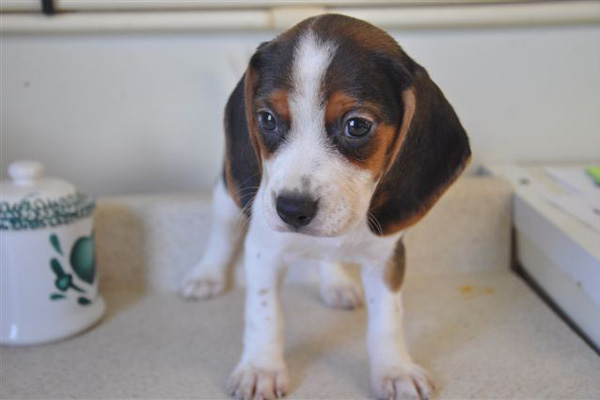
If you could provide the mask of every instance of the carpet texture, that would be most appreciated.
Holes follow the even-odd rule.
[[[239,289],[207,303],[184,302],[174,293],[109,292],[105,294],[109,312],[102,323],[85,334],[60,343],[28,348],[2,348],[2,398],[60,399],[71,398],[107,399],[114,398],[174,398],[226,399],[225,382],[240,356],[243,321],[243,290]],[[600,399],[600,359],[517,278],[508,274],[490,273],[473,274],[442,278],[413,278],[408,280],[405,291],[407,336],[414,359],[430,371],[438,387],[437,398],[452,399]],[[308,285],[295,285],[284,290],[284,311],[286,318],[286,355],[291,381],[290,399],[365,399],[371,397],[365,341],[366,311],[344,311],[327,309],[319,300],[316,288]]]
[[[96,215],[96,233],[101,290],[107,303],[107,313],[101,324],[81,335],[58,343],[26,348],[1,348],[1,399],[84,399],[175,398],[226,399],[225,384],[241,353],[244,289],[239,287],[207,303],[184,302],[173,291],[182,273],[199,257],[209,229],[206,198],[195,196],[152,196],[102,199]],[[424,220],[407,234],[408,274],[404,288],[407,338],[414,359],[430,372],[438,387],[435,397],[446,399],[600,399],[600,358],[510,270],[510,185],[494,179],[471,178],[459,181]],[[346,311],[328,309],[319,301],[313,265],[295,265],[282,299],[286,321],[286,357],[290,374],[292,399],[371,399],[365,339],[366,310]]]

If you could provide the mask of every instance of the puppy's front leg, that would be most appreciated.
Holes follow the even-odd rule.
[[[403,269],[404,259],[403,244],[398,242],[399,250],[386,265],[363,265],[362,278],[367,301],[369,318],[368,325],[367,342],[371,364],[371,378],[373,389],[379,399],[429,399],[433,390],[432,384],[424,370],[413,362],[405,342],[403,323],[403,307],[401,294],[398,281],[401,277],[394,279],[395,269]]]
[[[245,245],[246,297],[244,342],[244,350],[240,361],[233,373],[228,383],[228,389],[231,395],[240,399],[273,399],[281,397],[286,393],[288,385],[288,375],[283,355],[284,351],[283,322],[280,301],[280,293],[285,271],[285,266],[282,261],[279,252],[273,251],[273,246],[256,240],[256,236],[251,225]]]
[[[243,235],[242,229],[244,216],[241,210],[234,202],[221,179],[219,179],[213,191],[212,208],[212,218],[210,234],[206,250],[202,257],[184,277],[181,283],[180,292],[184,298],[201,300],[213,297],[221,293],[225,290],[227,267],[235,254],[240,240]]]

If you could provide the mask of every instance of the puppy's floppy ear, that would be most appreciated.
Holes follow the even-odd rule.
[[[471,154],[467,135],[452,107],[442,93],[423,68],[404,55],[403,60],[394,60],[394,81],[401,86],[399,91],[402,99],[402,121],[385,171],[371,201],[370,210],[381,226],[371,228],[376,234],[391,234],[406,228],[420,220],[461,173],[470,159]]]
[[[253,111],[253,100],[257,78],[257,72],[253,65],[257,53],[254,54],[245,73],[230,96],[225,109],[224,121],[226,144],[225,162],[223,175],[228,191],[238,206],[248,214],[260,183],[262,170],[260,154],[256,140],[256,123]],[[267,44],[263,43],[258,47],[257,52]]]

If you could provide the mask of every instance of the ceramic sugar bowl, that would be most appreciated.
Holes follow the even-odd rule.
[[[99,294],[95,264],[92,214],[95,205],[91,198],[76,191],[74,186],[63,180],[43,177],[43,168],[41,164],[33,161],[21,161],[9,165],[10,181],[2,181],[0,194],[1,276],[1,321],[0,344],[5,345],[22,345],[35,344],[58,340],[75,334],[91,326],[103,316],[105,305]]]

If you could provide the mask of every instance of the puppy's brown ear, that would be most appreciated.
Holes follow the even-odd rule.
[[[445,191],[461,173],[470,159],[471,154],[467,135],[452,107],[424,69],[408,58],[402,65],[396,63],[395,72],[402,79],[396,79],[403,87],[401,93],[403,109],[401,126],[388,165],[371,201],[370,210],[380,226],[372,226],[372,232],[383,235],[395,233],[416,223],[427,213]],[[406,62],[410,63],[410,68],[403,67]]]
[[[254,107],[254,100],[256,96],[260,67],[265,65],[265,51],[274,41],[261,43],[251,58],[245,73],[230,96],[225,111],[226,154],[223,175],[229,192],[236,203],[249,215],[251,206],[259,187],[262,173],[262,149],[258,129]],[[270,46],[272,51],[277,50],[276,46]]]
[[[240,208],[248,214],[261,181],[261,166],[260,157],[254,142],[254,137],[251,133],[253,121],[247,121],[254,118],[251,108],[253,103],[252,99],[256,77],[250,66],[245,74],[238,83],[231,95],[225,108],[224,125],[226,143],[225,162],[223,172],[223,177],[228,190],[233,199]]]

